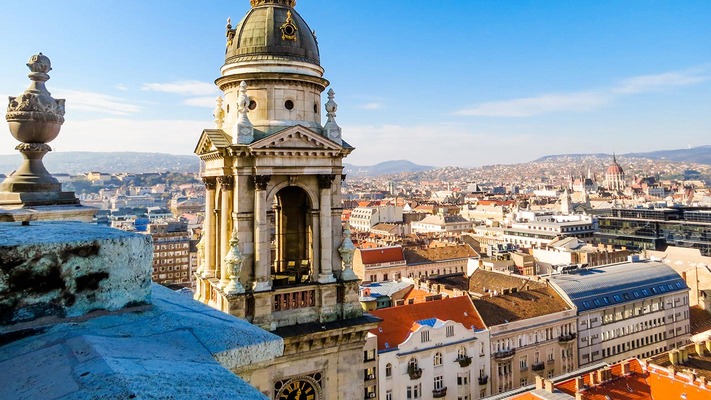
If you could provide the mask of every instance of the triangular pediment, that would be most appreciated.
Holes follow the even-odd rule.
[[[254,150],[265,149],[292,149],[325,150],[341,150],[342,146],[303,126],[299,125],[290,127],[252,143],[249,147]]]
[[[220,129],[205,129],[202,133],[195,149],[194,153],[198,155],[204,154],[223,148],[230,147],[232,140],[231,136]]]

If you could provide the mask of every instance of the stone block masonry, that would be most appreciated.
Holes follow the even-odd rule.
[[[0,325],[2,330],[12,330],[12,325],[42,318],[56,318],[77,317],[93,311],[116,311],[128,306],[148,304],[150,299],[152,256],[151,237],[120,231],[106,227],[75,222],[33,222],[28,225],[20,225],[16,223],[0,223]]]

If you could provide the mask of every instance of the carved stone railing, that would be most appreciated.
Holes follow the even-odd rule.
[[[494,358],[497,360],[503,360],[512,358],[515,354],[516,350],[515,348],[512,349],[500,351],[494,353]]]
[[[456,360],[460,365],[462,367],[467,367],[470,365],[471,365],[472,358],[468,356],[459,356]]]
[[[558,339],[560,344],[567,343],[568,343],[576,339],[577,337],[576,333],[573,332],[566,335],[560,335]]]
[[[422,368],[414,368],[410,366],[408,366],[407,372],[411,380],[415,380],[420,378],[422,375]]]

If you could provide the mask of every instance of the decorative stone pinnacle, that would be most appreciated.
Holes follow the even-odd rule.
[[[341,276],[341,280],[356,280],[358,279],[352,269],[353,256],[357,247],[352,243],[350,225],[347,221],[343,231],[343,240],[338,250],[341,256],[343,269]]]
[[[327,121],[324,126],[324,130],[327,137],[338,144],[342,144],[341,129],[338,125],[335,119],[338,106],[334,100],[335,94],[334,90],[331,87],[327,93],[328,97],[328,100],[325,105],[325,108],[327,112]]]
[[[230,249],[224,260],[227,265],[230,281],[224,289],[225,293],[230,294],[237,294],[246,292],[244,288],[239,281],[239,277],[241,273],[242,264],[244,259],[239,249],[239,241],[237,229],[234,229],[229,241]]]
[[[250,144],[254,139],[254,128],[247,115],[249,111],[250,98],[247,94],[247,82],[241,81],[239,88],[239,95],[237,100],[238,114],[238,118],[233,128],[233,140],[235,144]]]
[[[217,129],[222,129],[224,121],[225,113],[223,108],[222,107],[223,100],[221,96],[217,96],[216,101],[216,107],[214,111],[213,110],[213,115],[215,119],[214,121],[216,125]]]

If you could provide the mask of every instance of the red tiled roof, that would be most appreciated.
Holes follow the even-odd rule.
[[[361,258],[364,265],[394,262],[404,262],[405,258],[404,257],[402,248],[399,246],[394,247],[383,247],[368,249],[360,249]]]
[[[390,349],[395,348],[407,339],[416,321],[432,318],[437,318],[443,321],[449,320],[463,324],[466,328],[484,329],[484,326],[468,296],[461,296],[426,302],[381,309],[370,311],[373,315],[383,320],[379,328],[369,331],[378,337],[378,350],[386,350],[385,342],[389,344]]]
[[[583,374],[584,384],[590,386],[581,393],[584,400],[603,400],[610,398],[624,400],[653,400],[651,390],[647,380],[647,375],[637,359],[630,359],[630,374],[623,376],[621,363],[615,364],[611,366],[613,380],[601,384],[591,385],[590,374]],[[572,396],[576,396],[575,377],[555,385],[557,389]],[[655,394],[655,399],[667,399],[667,397],[657,397]]]

